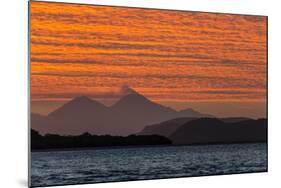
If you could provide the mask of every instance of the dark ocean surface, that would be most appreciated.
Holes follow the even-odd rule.
[[[112,149],[101,149],[85,150],[63,151],[37,152],[32,152],[31,157],[32,162],[31,167],[31,186],[41,186],[71,184],[92,183],[114,181],[122,181],[178,177],[199,176],[221,174],[261,172],[267,171],[267,144],[259,143],[257,144],[242,144],[220,145],[181,146],[155,147],[122,148]]]

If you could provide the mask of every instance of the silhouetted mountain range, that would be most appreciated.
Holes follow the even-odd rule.
[[[143,130],[136,134],[141,135],[151,135],[155,134],[164,136],[169,137],[173,133],[181,126],[186,123],[199,118],[193,117],[195,118],[186,117],[188,118],[184,117],[183,118],[179,118],[173,119],[159,123],[146,126],[145,126]],[[226,123],[233,123],[246,120],[253,120],[249,118],[239,117],[231,117],[229,118],[220,118],[220,120]]]
[[[50,133],[64,135],[78,135],[87,132],[98,135],[108,134],[113,135],[129,135],[138,132],[143,129],[145,125],[162,122],[171,119],[182,117],[191,117],[195,118],[204,117],[214,117],[207,114],[202,114],[191,109],[181,110],[183,111],[177,111],[171,108],[163,106],[151,101],[142,95],[136,92],[131,92],[130,94],[123,96],[120,100],[110,107],[106,107],[101,103],[84,96],[75,98],[49,114],[50,115],[44,116],[36,114],[31,114],[31,127],[43,134]]]
[[[248,120],[231,123],[227,123],[223,121],[218,119],[203,118],[188,122],[180,127],[173,133],[169,137],[173,142],[175,144],[204,144],[209,143],[207,144],[214,143],[235,143],[240,142],[238,143],[251,142],[263,142],[267,141],[267,120],[265,119],[252,120]]]
[[[247,118],[224,118],[220,119],[214,118],[178,118],[171,120],[167,121],[157,124],[147,126],[137,135],[161,135],[167,137],[172,140],[173,144],[179,145],[180,144],[203,144],[226,143],[234,143],[257,142],[267,142],[267,119],[260,119],[256,120]]]
[[[38,133],[34,132],[33,137],[38,139],[33,144],[39,144],[42,148],[65,147],[82,147],[105,146],[125,145],[129,145],[140,144],[149,144],[143,139],[150,139],[155,144],[170,141],[174,144],[178,145],[185,144],[203,144],[249,142],[262,142],[267,141],[267,119],[261,119],[255,120],[250,118],[238,117],[222,118],[218,119],[211,115],[199,113],[190,108],[179,111],[161,105],[151,101],[142,95],[130,89],[130,93],[124,96],[112,106],[108,107],[97,101],[91,99],[85,96],[77,97],[57,109],[46,116],[35,114],[31,114],[31,128],[47,136],[42,136]],[[137,137],[117,137],[127,135],[134,134],[137,133]],[[81,143],[75,146],[75,140]],[[78,135],[76,136],[64,136],[62,135]],[[93,135],[109,135],[107,136],[95,136]],[[40,145],[41,142],[46,144],[44,146]],[[90,135],[85,137],[85,132]],[[63,142],[67,142],[66,146]],[[56,145],[60,142],[60,146]]]
[[[195,119],[197,118],[175,118],[177,119],[173,119],[159,123],[146,126],[145,126],[143,130],[137,133],[137,135],[161,135],[167,137],[168,137],[174,132],[181,126],[185,123]]]

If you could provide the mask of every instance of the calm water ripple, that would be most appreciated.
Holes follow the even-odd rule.
[[[120,181],[178,177],[237,173],[256,172],[262,172],[267,171],[267,144],[235,144],[231,145],[185,146],[155,147],[133,148],[105,149],[72,151],[32,152],[31,182],[32,186],[40,186],[70,184],[91,183],[114,181]]]

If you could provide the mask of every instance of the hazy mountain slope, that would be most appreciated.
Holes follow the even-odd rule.
[[[152,101],[140,94],[134,91],[122,97],[120,100],[110,107],[107,107],[97,101],[96,101],[84,96],[75,98],[49,114],[43,121],[32,120],[32,127],[41,133],[41,134],[50,133],[65,135],[78,135],[85,132],[89,132],[98,135],[106,134],[115,135],[127,135],[136,133],[142,130],[145,126],[145,125],[158,123],[184,116],[189,117],[195,116],[200,117],[204,116],[204,115],[191,109],[186,110],[179,112],[168,107],[163,106]],[[165,134],[169,132],[170,127],[167,126],[162,132]],[[209,118],[209,115],[205,116]]]
[[[154,135],[152,134],[160,135],[168,137],[173,133],[182,125],[192,120],[198,119],[199,118],[195,116],[194,118],[186,117],[173,119],[159,123],[145,126],[143,130],[137,133],[139,135]],[[227,118],[221,118],[220,120],[226,123],[233,123],[241,121],[250,120],[252,120],[250,118],[236,117],[231,117]],[[212,115],[206,115],[206,117],[210,116]],[[195,111],[194,110],[195,113],[200,114]]]
[[[190,108],[188,108],[183,110],[182,110],[177,113],[177,116],[180,117],[188,117],[197,118],[208,117],[212,118],[216,117],[208,114],[204,114],[196,111]]]
[[[143,96],[139,94],[130,94],[126,96],[119,100],[116,104],[111,107],[111,118],[115,120],[114,123],[116,125],[125,132],[135,133],[140,130],[143,129],[144,125],[148,124],[155,123],[170,119],[176,116],[176,111],[170,108],[160,105],[149,100]]]
[[[234,123],[242,121],[250,120],[254,120],[253,119],[244,117],[230,117],[226,118],[221,118],[219,119],[226,123]]]
[[[32,129],[38,130],[42,130],[44,127],[44,123],[46,120],[46,116],[41,115],[36,113],[31,113],[30,118],[30,124]]]
[[[196,119],[194,118],[178,118],[174,119],[166,121],[156,124],[146,126],[143,130],[136,134],[141,135],[160,135],[168,137],[174,132],[182,125],[187,122]]]
[[[226,123],[218,119],[210,118],[202,118],[200,119],[192,120],[179,127],[169,138],[173,141],[173,144],[194,144],[225,143],[246,142],[250,142],[267,141],[267,119],[251,120],[247,120],[234,123]]]
[[[83,96],[73,99],[61,107],[51,113],[46,117],[44,122],[40,124],[42,125],[40,129],[36,129],[42,134],[48,133],[52,133],[64,135],[77,135],[86,132],[100,133],[104,130],[108,130],[106,126],[108,123],[104,120],[107,120],[109,109],[102,104],[87,97]]]

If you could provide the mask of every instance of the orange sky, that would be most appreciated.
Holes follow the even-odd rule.
[[[182,11],[174,11],[98,6],[90,6],[74,4],[31,2],[31,93],[32,101],[44,101],[65,100],[82,95],[87,95],[99,101],[115,100],[118,96],[117,89],[125,85],[133,88],[152,100],[172,106],[194,102],[249,102],[266,103],[266,64],[267,60],[266,39],[266,17],[203,13]]]

